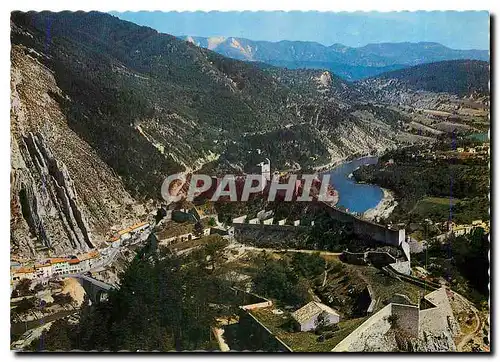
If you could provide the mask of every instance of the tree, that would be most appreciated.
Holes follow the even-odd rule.
[[[74,338],[75,336],[75,327],[71,325],[64,319],[59,319],[54,321],[49,330],[42,332],[40,339],[33,341],[28,348],[30,351],[69,351],[75,348]]]
[[[17,290],[17,295],[20,296],[26,296],[31,294],[31,289],[30,291],[31,283],[32,283],[31,280],[25,278],[20,280],[15,289],[16,292]]]
[[[313,254],[299,253],[294,253],[292,259],[291,264],[294,270],[300,275],[307,278],[315,277],[324,272],[325,268],[325,261],[318,252]]]
[[[282,303],[296,305],[305,303],[308,298],[308,285],[304,284],[301,280],[295,273],[291,267],[283,260],[276,261],[272,260],[268,260],[266,265],[260,269],[253,281],[257,292],[265,296],[276,299]]]
[[[224,254],[224,249],[229,244],[228,240],[224,239],[217,235],[214,241],[210,241],[205,247],[205,254],[210,258],[209,263],[213,272],[217,263],[220,262]]]
[[[85,307],[80,311],[80,323],[77,329],[72,331],[69,326],[59,326],[70,334],[71,348],[85,350],[158,350],[163,351],[205,349],[211,348],[211,328],[215,323],[215,312],[210,305],[225,302],[220,287],[221,283],[210,275],[202,266],[205,261],[191,257],[182,257],[158,252],[144,259],[134,259],[126,270],[121,276],[120,289],[111,291],[108,300],[99,304]],[[45,348],[51,350],[59,346],[54,339],[49,339]]]
[[[35,305],[32,298],[25,298],[23,299],[17,303],[15,310],[17,313],[21,314],[26,312],[34,308],[36,306]]]
[[[70,304],[75,301],[74,300],[69,293],[63,294],[60,293],[58,294],[53,295],[54,303],[55,304],[63,305],[68,304]]]
[[[325,312],[321,312],[318,316],[315,322],[315,332],[320,333],[323,331],[326,326],[326,314]]]
[[[203,233],[203,226],[201,222],[202,221],[197,221],[194,226],[194,231],[193,231],[195,236],[200,237]]]

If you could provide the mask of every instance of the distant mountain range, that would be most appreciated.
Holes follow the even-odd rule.
[[[358,80],[374,76],[389,71],[406,68],[416,65],[448,60],[469,59],[489,61],[489,50],[458,50],[449,48],[441,44],[428,42],[410,43],[390,43],[370,44],[358,48],[350,47],[340,44],[334,44],[328,47],[315,42],[293,41],[282,41],[278,42],[256,41],[242,38],[228,37],[203,37],[183,36],[181,38],[198,46],[212,50],[222,55],[241,60],[262,62],[292,69],[302,68],[311,69],[326,69],[348,80]]]

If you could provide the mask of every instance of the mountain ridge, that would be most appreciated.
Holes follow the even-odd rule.
[[[365,84],[375,81],[398,81],[392,86],[403,87],[417,91],[425,91],[437,93],[447,93],[454,94],[461,97],[474,95],[481,96],[485,96],[489,94],[489,81],[490,77],[489,70],[490,67],[488,62],[477,60],[450,60],[445,61],[422,64],[407,68],[383,73],[360,82],[360,84]]]
[[[467,50],[459,50],[450,48],[438,43],[430,42],[371,43],[360,47],[351,47],[336,43],[328,46],[315,42],[282,40],[277,42],[259,41],[235,37],[207,37],[179,36],[179,38],[197,45],[217,52],[222,55],[241,60],[266,62],[272,65],[289,67],[293,69],[300,68],[327,69],[349,80],[358,80],[379,74],[389,70],[404,68],[418,64],[457,59],[468,59],[489,60],[489,51],[473,49]]]

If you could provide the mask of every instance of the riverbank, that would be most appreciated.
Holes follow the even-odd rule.
[[[397,205],[397,201],[395,201],[394,195],[389,189],[381,188],[383,192],[383,196],[379,203],[373,208],[369,209],[363,213],[363,218],[373,221],[375,221],[380,218],[385,218],[389,217],[392,212]]]

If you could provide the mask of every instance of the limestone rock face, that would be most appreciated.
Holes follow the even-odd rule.
[[[75,189],[74,184],[65,165],[54,158],[43,137],[40,133],[34,134],[30,133],[18,141],[13,142],[16,147],[14,152],[20,154],[19,162],[13,170],[12,175],[13,180],[11,194],[13,205],[20,205],[20,210],[30,234],[36,237],[35,250],[41,250],[45,247],[51,247],[58,251],[63,252],[67,247],[78,250],[86,250],[93,247],[89,234],[89,226],[85,215],[82,211]],[[67,243],[60,245],[53,238],[64,233],[67,238]],[[19,234],[18,230],[14,230],[14,234]],[[33,245],[27,245],[32,250]]]
[[[50,251],[52,255],[67,255],[97,247],[103,241],[113,225],[122,225],[137,220],[133,199],[125,190],[120,179],[98,156],[92,148],[69,127],[57,100],[64,96],[58,87],[52,74],[36,57],[32,56],[33,50],[27,47],[14,45],[11,54],[12,65],[11,72],[11,247],[13,254],[29,258],[45,255]]]

